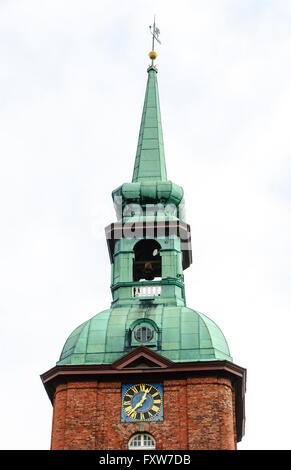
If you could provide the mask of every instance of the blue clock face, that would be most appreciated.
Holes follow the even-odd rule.
[[[163,403],[162,384],[151,384],[139,383],[141,384],[123,385],[122,390],[121,420],[134,422],[139,421],[159,421],[163,420]]]

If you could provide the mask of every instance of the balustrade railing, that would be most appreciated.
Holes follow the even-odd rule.
[[[162,290],[162,286],[160,285],[151,285],[147,286],[143,285],[144,286],[134,286],[132,289],[132,293],[133,297],[146,297],[157,296],[161,296]]]

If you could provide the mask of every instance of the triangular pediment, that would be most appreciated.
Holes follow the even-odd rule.
[[[112,363],[112,367],[116,369],[142,369],[159,368],[163,368],[163,369],[172,367],[173,363],[172,361],[164,357],[152,350],[147,347],[143,346],[139,346]]]

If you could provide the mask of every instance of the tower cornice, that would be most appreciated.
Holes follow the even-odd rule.
[[[184,270],[189,267],[192,262],[192,257],[191,234],[190,225],[180,220],[172,221],[167,220],[159,221],[150,221],[124,222],[116,222],[109,225],[105,228],[106,239],[111,263],[114,263],[114,247],[116,242],[124,237],[135,237],[137,238],[156,237],[160,234],[167,237],[172,236],[178,236],[181,240],[181,248],[183,256],[182,262]]]
[[[120,381],[124,380],[124,377],[133,381],[146,380],[163,380],[164,376],[169,382],[172,378],[199,377],[204,378],[210,375],[216,375],[230,378],[233,386],[236,399],[235,404],[236,425],[237,441],[239,442],[243,437],[245,429],[245,403],[246,381],[246,369],[226,360],[210,361],[181,362],[177,363],[161,357],[157,352],[151,351],[147,348],[141,346],[131,351],[118,360],[111,364],[93,365],[68,365],[56,366],[41,375],[41,379],[51,401],[53,403],[56,389],[61,383],[65,384],[80,379],[86,381],[91,380],[104,381],[102,380]],[[139,367],[137,362],[140,357],[146,358],[147,362],[142,360]]]

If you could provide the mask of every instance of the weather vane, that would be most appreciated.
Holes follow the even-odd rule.
[[[160,30],[156,27],[155,20],[155,15],[154,18],[154,22],[152,26],[149,26],[150,31],[152,35],[152,50],[149,54],[149,56],[152,60],[152,64],[153,66],[153,61],[156,59],[157,55],[157,54],[154,49],[154,47],[155,39],[160,45],[161,43],[160,39],[159,41]]]
[[[153,26],[149,26],[151,33],[153,37],[152,42],[152,50],[154,50],[154,41],[156,38],[156,40],[160,45],[161,43],[160,39],[159,41],[160,30],[156,27],[155,22],[155,15],[154,17],[154,21]]]

